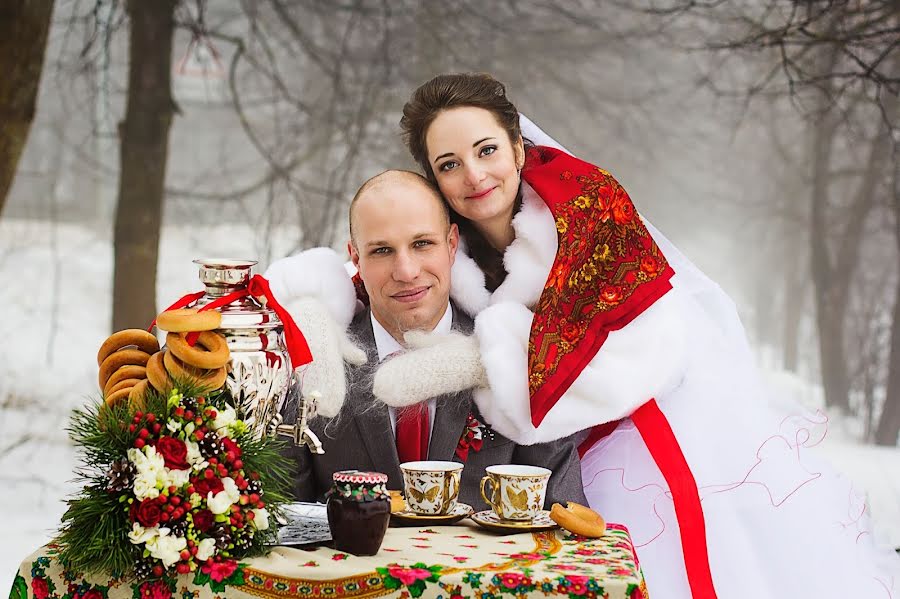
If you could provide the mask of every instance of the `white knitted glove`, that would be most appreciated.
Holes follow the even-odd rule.
[[[365,351],[355,345],[348,337],[344,328],[338,325],[325,305],[316,298],[305,297],[288,301],[284,305],[294,319],[307,341],[313,358],[312,362],[302,368],[302,395],[308,397],[315,392],[320,396],[317,401],[317,414],[327,417],[333,417],[339,412],[344,402],[346,393],[346,381],[344,361],[356,365],[364,364],[367,360]]]
[[[441,395],[463,391],[475,387],[481,387],[487,384],[484,369],[481,364],[477,338],[459,333],[439,334],[417,331],[409,331],[404,336],[408,350],[386,361],[377,370],[374,377],[373,392],[376,398],[393,407],[402,407],[422,402]]]

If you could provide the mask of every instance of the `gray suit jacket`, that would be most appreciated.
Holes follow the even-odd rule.
[[[388,488],[403,490],[403,481],[387,406],[379,401],[374,401],[371,393],[372,375],[378,364],[378,356],[368,310],[356,316],[349,330],[368,354],[368,363],[363,367],[348,367],[348,392],[345,404],[338,416],[330,420],[315,417],[309,426],[321,440],[326,454],[313,456],[305,447],[289,447],[286,455],[295,462],[297,473],[294,480],[294,494],[298,501],[324,501],[324,495],[332,485],[332,473],[340,470],[353,469],[382,472],[389,476]],[[523,464],[541,466],[552,470],[547,493],[546,508],[554,502],[574,501],[586,505],[581,476],[580,464],[574,440],[568,439],[530,446],[520,446],[494,432],[493,437],[486,435],[480,451],[470,450],[461,478],[459,500],[474,507],[478,511],[490,508],[480,496],[480,482],[487,466],[498,464]],[[469,392],[437,398],[435,418],[428,454],[429,460],[460,461],[455,452],[470,412],[483,423]],[[454,310],[454,329],[471,333],[472,321],[464,313]],[[286,414],[286,422],[293,422],[293,414]]]

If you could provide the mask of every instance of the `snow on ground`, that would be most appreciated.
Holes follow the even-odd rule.
[[[4,539],[0,546],[0,592],[9,588],[21,560],[39,546],[50,540],[65,508],[64,499],[78,490],[71,481],[77,457],[65,433],[69,411],[97,394],[95,353],[109,332],[112,256],[109,239],[81,226],[6,220],[0,223],[0,305],[7,307],[0,323],[0,440],[0,511],[4,516]],[[848,431],[852,426],[831,420],[828,439],[818,449],[869,494],[871,511],[883,540],[900,548],[900,450],[857,445]],[[162,236],[157,294],[159,305],[168,305],[183,294],[201,289],[193,258],[212,255],[252,259],[260,245],[247,228],[234,226],[207,230],[166,227]],[[821,395],[814,387],[787,373],[771,373],[771,379],[779,389],[813,409],[821,405]],[[275,256],[287,249],[292,232],[282,231],[272,243]]]

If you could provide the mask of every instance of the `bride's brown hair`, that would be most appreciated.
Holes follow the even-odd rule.
[[[521,138],[518,109],[507,99],[505,85],[486,73],[440,74],[417,88],[403,108],[403,115],[400,121],[403,139],[413,158],[420,166],[425,176],[437,186],[437,179],[429,160],[426,142],[427,131],[437,116],[445,110],[461,107],[477,107],[491,112],[500,126],[506,131],[513,145]],[[506,278],[501,256],[475,228],[471,222],[451,210],[451,220],[457,224],[469,247],[469,252],[484,272],[488,288],[492,291]],[[515,203],[514,212],[518,212],[521,202],[521,193]],[[533,144],[523,139],[526,148]]]

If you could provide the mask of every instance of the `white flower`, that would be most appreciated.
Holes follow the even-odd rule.
[[[187,448],[187,462],[192,465],[193,470],[198,471],[205,469],[208,465],[208,463],[204,458],[200,451],[198,444],[189,440],[185,441]]]
[[[164,485],[166,487],[174,486],[179,488],[185,485],[189,482],[190,472],[188,469],[182,470],[172,470],[166,469],[168,475]]]
[[[153,538],[147,541],[145,545],[151,556],[161,560],[163,564],[167,568],[180,560],[180,554],[187,546],[185,538],[168,534],[168,530],[164,529],[159,536]]]
[[[224,489],[232,503],[239,501],[240,497],[240,491],[237,486],[234,480],[229,477],[224,477],[222,481]]]
[[[169,431],[174,433],[181,429],[182,425],[181,423],[173,419],[167,421],[166,427]]]
[[[252,511],[255,516],[253,522],[257,529],[261,530],[265,530],[269,527],[268,518],[268,511],[264,508],[260,509],[253,509]]]
[[[203,562],[212,557],[215,551],[215,540],[211,538],[205,538],[198,543],[198,550],[194,558],[199,562]]]
[[[133,522],[132,531],[127,534],[132,544],[139,544],[148,542],[152,538],[159,536],[160,532],[158,526],[146,528],[142,527],[138,522]]]
[[[234,502],[230,498],[226,491],[221,491],[214,495],[210,490],[207,497],[207,505],[210,511],[214,514],[223,514],[229,511],[231,506]]]
[[[189,422],[184,426],[184,430],[186,437],[190,437],[193,433],[194,432],[196,427],[194,423],[195,422]]]
[[[221,434],[229,436],[231,425],[236,421],[236,413],[233,407],[229,406],[221,410],[217,411],[217,415],[212,424],[212,428]]]
[[[148,499],[154,499],[158,497],[160,493],[156,485],[156,480],[155,475],[151,480],[145,476],[140,476],[135,478],[133,485],[134,495],[139,500]]]

